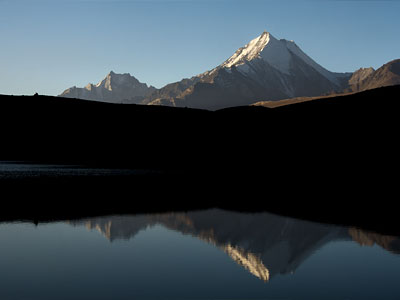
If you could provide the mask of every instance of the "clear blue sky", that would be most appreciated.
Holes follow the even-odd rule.
[[[97,83],[111,70],[120,73],[129,72],[141,81],[158,87],[208,70],[220,64],[239,48],[266,30],[276,37],[295,41],[302,49],[319,63],[331,71],[353,71],[361,67],[378,67],[392,59],[400,58],[400,1],[292,0],[132,0],[0,0],[0,94],[31,94],[35,93],[55,95],[72,86],[83,86],[90,82]]]

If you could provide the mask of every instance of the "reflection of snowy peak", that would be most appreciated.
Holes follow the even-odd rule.
[[[133,238],[140,231],[157,224],[186,235],[190,235],[216,246],[230,256],[233,260],[255,276],[266,282],[276,274],[286,274],[294,272],[304,261],[318,249],[329,242],[340,239],[353,239],[360,243],[371,245],[376,243],[392,251],[398,251],[398,239],[365,233],[360,230],[342,228],[324,225],[282,217],[266,213],[248,214],[230,212],[214,209],[214,210],[180,213],[131,216],[119,216],[92,218],[88,220],[69,222],[74,225],[84,225],[90,229],[96,229],[106,236],[109,240]]]
[[[304,96],[318,96],[328,93],[341,91],[346,85],[352,73],[333,73],[323,68],[303,52],[293,41],[279,40],[267,32],[265,32],[237,51],[221,65],[209,71],[189,79],[190,84],[184,89],[178,89],[173,86],[181,85],[181,82],[169,85],[146,99],[147,103],[210,109],[215,109],[240,105],[248,105],[261,100],[276,100]],[[170,93],[171,89],[176,93]]]
[[[147,96],[156,89],[153,87],[148,87],[147,84],[141,83],[134,77],[129,74],[117,74],[111,71],[102,81],[95,85],[89,84],[83,88],[72,87],[66,90],[60,95],[61,97],[74,98],[116,103],[138,103],[142,101],[145,96]]]
[[[229,244],[222,248],[235,262],[243,267],[252,274],[265,282],[269,281],[270,277],[270,273],[267,267],[266,267],[258,256],[250,252],[247,252],[238,247],[234,247]]]
[[[340,240],[353,240],[358,243],[371,246],[377,244],[394,253],[400,253],[400,247],[399,238],[370,233],[357,229],[352,228],[348,229],[277,216],[269,213],[245,214],[214,209],[212,210],[183,213],[176,213],[130,216],[117,216],[93,218],[86,220],[69,222],[76,226],[84,225],[89,229],[96,229],[104,235],[111,241],[118,239],[131,239],[139,232],[157,224],[186,235],[190,235],[218,247],[249,272],[263,281],[267,281],[276,274],[286,274],[294,272],[303,262],[320,248],[331,241]]]

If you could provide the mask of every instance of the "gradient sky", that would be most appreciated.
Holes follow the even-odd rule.
[[[111,70],[118,73],[130,73],[140,80],[159,88],[166,84],[199,74],[220,64],[238,49],[266,30],[276,37],[295,41],[306,53],[323,66],[332,71],[353,71],[359,68],[372,66],[376,68],[393,59],[400,58],[400,1],[292,0],[78,0],[0,0],[0,94],[40,94],[57,95],[67,88],[75,85],[81,87],[90,82],[97,83]]]

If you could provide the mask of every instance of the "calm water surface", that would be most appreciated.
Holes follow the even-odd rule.
[[[281,217],[267,213],[247,214],[215,210],[195,212],[129,216],[114,216],[36,225],[25,223],[0,223],[0,299],[219,299],[400,299],[400,238],[391,236],[385,236],[357,229],[324,225]]]
[[[60,178],[61,177],[98,176],[121,176],[151,174],[159,173],[158,171],[152,170],[113,169],[109,168],[90,168],[78,165],[66,165],[44,164],[35,164],[27,162],[0,161],[0,180],[5,179],[20,179],[46,177]]]

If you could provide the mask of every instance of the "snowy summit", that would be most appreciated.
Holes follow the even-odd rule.
[[[229,68],[233,66],[239,67],[239,70],[244,71],[249,69],[244,67],[240,68],[240,66],[255,59],[260,59],[266,62],[277,70],[288,75],[291,73],[291,63],[292,54],[294,54],[303,60],[307,64],[313,68],[330,81],[335,84],[338,84],[336,76],[318,64],[308,56],[297,46],[293,40],[289,41],[284,39],[278,40],[270,33],[265,30],[261,35],[251,41],[246,45],[235,52],[235,54],[225,61],[220,67]]]

